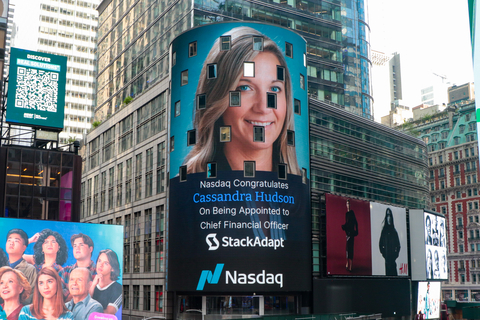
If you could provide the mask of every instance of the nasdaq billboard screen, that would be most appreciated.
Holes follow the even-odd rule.
[[[309,181],[308,122],[305,55],[306,51],[305,40],[293,32],[283,28],[255,23],[223,23],[193,29],[177,37],[171,44],[172,78],[171,105],[169,234],[168,277],[168,290],[197,292],[227,290],[233,292],[311,290],[311,244]]]
[[[13,48],[11,48],[8,91],[6,119],[7,123],[47,128],[60,131],[64,125],[65,89],[66,81],[67,61],[67,57]]]

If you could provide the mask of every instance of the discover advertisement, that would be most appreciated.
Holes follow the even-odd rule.
[[[173,41],[170,49],[172,82],[171,100],[170,175],[168,275],[168,290],[190,292],[204,291],[255,292],[311,291],[311,223],[309,185],[308,121],[305,59],[306,47],[304,39],[288,29],[257,23],[221,23],[195,28],[182,34]]]

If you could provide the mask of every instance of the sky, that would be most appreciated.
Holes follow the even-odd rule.
[[[439,77],[434,76],[433,73],[446,76],[449,83],[459,85],[473,81],[472,49],[471,49],[467,0],[367,0],[368,4],[371,49],[389,54],[396,52],[400,53],[402,74],[403,100],[407,106],[414,107],[420,104],[420,90],[428,86],[435,81],[442,81]],[[375,82],[373,85],[375,98]]]

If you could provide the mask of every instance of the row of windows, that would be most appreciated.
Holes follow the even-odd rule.
[[[468,175],[463,183],[462,182],[460,177],[456,177],[454,181],[454,185],[453,185],[449,187],[457,186],[461,186],[467,184],[475,184],[477,183],[477,179],[476,175]],[[433,182],[430,183],[430,190],[432,191],[445,189],[447,185],[445,180],[441,180],[439,181],[439,185],[436,189],[435,183]],[[440,178],[442,177],[441,175]]]
[[[463,150],[464,152],[465,157],[471,157],[475,156],[475,148],[477,147],[471,147]],[[435,164],[442,164],[444,163],[444,159],[443,154],[439,154],[435,159],[436,160]],[[462,158],[461,153],[458,153],[458,151],[455,151],[453,154],[453,159],[456,160],[457,160]],[[429,162],[429,166],[433,166],[434,164],[434,157],[429,157],[428,162]],[[474,165],[473,168],[475,167]]]
[[[145,285],[141,286],[137,285],[132,285],[132,295],[130,295],[130,285],[123,285],[123,308],[126,309],[138,310],[159,312],[163,312],[163,286],[155,285],[156,286]],[[132,305],[130,305],[130,296],[132,296]],[[140,293],[140,287],[143,287],[143,291]],[[143,300],[139,297],[143,293]],[[140,304],[140,301],[143,301],[143,305]],[[153,307],[151,306],[153,301]]]

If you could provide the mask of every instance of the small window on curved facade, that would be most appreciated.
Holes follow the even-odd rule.
[[[215,162],[209,162],[211,163],[207,163],[207,178],[216,178],[217,176],[217,163]]]
[[[179,178],[180,182],[186,181],[187,179],[187,167],[185,164],[184,166],[180,166],[179,169]]]
[[[293,58],[293,45],[287,42],[285,44],[285,55],[288,57]]]
[[[181,111],[181,104],[180,100],[176,102],[175,101],[174,110],[174,116],[176,117],[180,115]]]
[[[255,161],[244,161],[244,177],[255,177]]]
[[[183,86],[188,84],[188,70],[185,70],[181,72],[181,86]]]
[[[255,66],[254,62],[244,62],[244,70],[243,75],[246,77],[255,77]]]
[[[264,41],[263,37],[258,37],[254,36],[253,39],[253,50],[256,51],[263,51],[263,47]]]
[[[307,183],[307,170],[306,168],[302,168],[302,183],[305,184]]]
[[[201,110],[206,108],[206,95],[204,94],[198,94],[196,98],[196,106],[197,110]]]
[[[231,140],[231,127],[229,126],[223,126],[221,127],[220,128],[220,142],[230,142]]]
[[[279,164],[278,167],[278,178],[281,179],[287,179],[287,165],[285,164]]]
[[[276,109],[277,107],[277,98],[276,93],[267,93],[267,108],[271,108]]]
[[[207,66],[207,79],[212,79],[217,78],[217,65],[215,64],[210,64],[208,65]]]
[[[307,64],[307,62],[306,64],[307,58],[306,57],[306,53],[304,53],[303,56],[303,63],[305,68]]]
[[[287,144],[293,146],[295,146],[295,132],[291,130],[287,130]]]
[[[301,101],[297,99],[294,99],[294,113],[300,115],[301,115]]]
[[[193,130],[189,130],[187,133],[187,146],[195,145],[196,143],[196,131],[195,129]]]
[[[285,81],[285,67],[281,66],[277,66],[277,80],[281,81]]]
[[[303,90],[305,90],[305,79],[304,75],[300,74],[300,88]]]
[[[222,51],[226,51],[230,50],[231,44],[231,37],[229,36],[223,36],[221,37],[220,38],[220,50]]]
[[[254,131],[254,138],[253,136],[254,142],[265,142],[265,127],[263,126],[255,126],[253,127]]]
[[[171,136],[170,141],[170,152],[174,151],[174,136]]]
[[[241,105],[241,92],[239,91],[230,91],[229,94],[229,106],[232,107],[240,107]]]
[[[172,55],[172,67],[176,65],[176,52],[173,52]]]
[[[189,57],[192,57],[197,55],[197,43],[196,41],[189,44]]]

